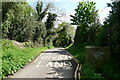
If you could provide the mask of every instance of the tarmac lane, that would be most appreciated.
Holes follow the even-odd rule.
[[[39,79],[37,80],[52,79],[50,80],[56,79],[60,80],[62,79],[69,80],[67,79],[72,80],[74,80],[74,74],[77,64],[74,59],[70,54],[71,53],[67,52],[64,48],[51,48],[53,49],[49,49],[39,55],[34,61],[29,64],[25,66],[17,72],[12,76],[8,79],[11,80],[9,79],[14,80],[12,79],[19,80],[17,79],[22,80],[26,79],[31,80],[32,80]]]

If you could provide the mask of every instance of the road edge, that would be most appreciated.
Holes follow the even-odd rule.
[[[77,57],[75,57],[71,54],[70,53],[70,52],[65,49],[65,52],[66,50],[68,54],[74,58],[72,59],[76,62],[77,66],[76,69],[74,73],[74,79],[76,80],[80,80],[80,73],[82,66],[82,64],[79,64],[78,60],[75,58]]]

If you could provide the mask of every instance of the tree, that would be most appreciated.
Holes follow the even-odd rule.
[[[3,31],[2,29],[5,38],[10,38],[8,39],[16,40],[21,42],[30,40],[32,39],[33,27],[31,20],[32,15],[31,14],[33,13],[33,9],[29,6],[27,2],[20,2],[18,3],[17,3],[13,6],[11,7],[13,8],[8,9],[5,15],[5,19],[2,25],[2,27]],[[7,5],[8,3],[12,5],[13,3],[9,2],[8,1]],[[2,8],[4,9],[4,7]],[[4,12],[4,10],[2,11]]]
[[[38,17],[38,20],[36,21],[42,21],[43,19],[46,15],[48,11],[52,6],[51,3],[48,3],[44,9],[43,6],[43,2],[37,2],[36,9]]]
[[[61,47],[66,47],[70,45],[73,41],[75,30],[73,26],[72,27],[70,23],[63,22],[61,25],[60,23],[56,31],[58,35],[58,36],[54,41],[54,46]]]
[[[52,13],[48,13],[48,15],[47,19],[45,23],[47,31],[47,36],[51,34],[52,33],[51,30],[52,29],[54,28],[54,23],[56,20],[57,15]]]
[[[37,2],[36,8],[37,14],[37,19],[38,17],[37,21],[38,23],[42,23],[45,25],[43,26],[44,25],[39,25],[39,27],[36,27],[35,31],[34,40],[34,41],[37,40],[38,37],[40,37],[44,40],[42,41],[45,47],[46,43],[47,45],[47,41],[50,41],[48,40],[52,38],[50,37],[52,32],[53,32],[54,22],[56,19],[57,15],[49,12],[49,10],[54,6],[50,3],[48,3],[48,4],[44,6],[43,2]],[[47,20],[44,22],[41,21],[45,18],[43,17],[47,17]],[[41,33],[42,32],[44,33]]]
[[[83,43],[88,42],[89,38],[90,40],[88,33],[88,29],[89,31],[91,27],[89,26],[95,26],[93,27],[97,26],[94,24],[97,24],[98,20],[98,14],[97,16],[98,10],[96,10],[96,6],[94,5],[97,3],[86,1],[82,1],[84,2],[79,2],[79,4],[75,10],[77,12],[73,15],[70,15],[72,19],[70,20],[72,20],[72,24],[75,25],[77,25],[78,26],[76,30],[75,38],[74,39],[74,43]]]
[[[14,16],[12,10],[10,10],[14,8],[12,7],[14,7],[18,4],[17,3],[9,2],[2,2],[2,37],[5,38],[7,37],[8,30],[10,26],[13,16]],[[9,17],[9,18],[8,19],[8,17]]]
[[[57,15],[53,13],[48,13],[47,19],[45,23],[45,25],[47,32],[45,37],[44,38],[44,42],[45,40],[44,44],[48,44],[52,45],[53,40],[55,35],[54,23],[56,20]]]
[[[6,13],[15,6],[17,6],[15,5],[19,3],[15,2],[17,3],[13,2],[3,2],[1,3],[2,5],[2,22],[4,22],[6,17]]]
[[[120,1],[118,2],[114,2],[110,3],[112,4],[108,3],[108,7],[111,7],[111,9],[110,13],[108,17],[104,22],[104,24],[102,28],[98,34],[98,38],[100,43],[99,44],[99,45],[104,46],[110,46],[111,48],[111,49],[113,56],[117,56],[119,58],[118,56],[120,56],[119,51],[120,53],[120,23],[119,25],[120,21],[120,14],[119,16],[120,10]]]
[[[46,31],[45,24],[42,22],[40,22],[36,21],[34,25],[35,28],[34,33],[33,40],[34,42],[38,40],[40,38],[44,38],[46,35]]]

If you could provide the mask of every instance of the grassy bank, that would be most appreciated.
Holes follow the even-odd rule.
[[[70,46],[66,48],[72,55],[76,57],[77,60],[78,58],[79,64],[82,64],[82,68],[80,72],[81,76],[80,75],[81,80],[84,79],[82,80],[86,79],[91,80],[94,78],[97,78],[98,80],[102,78],[103,78],[101,74],[97,72],[94,66],[85,62],[85,44],[80,44],[82,45],[77,44],[75,45],[70,45]]]
[[[106,62],[103,66],[99,68],[95,68],[94,66],[90,64],[85,61],[85,45],[81,45],[77,44],[78,45],[70,45],[70,46],[66,48],[70,53],[78,59],[80,65],[81,64],[82,64],[82,68],[80,72],[81,76],[80,75],[81,80],[86,80],[84,79],[91,80],[95,80],[93,79],[100,80],[102,79],[103,80],[112,80],[110,79],[119,80],[120,78],[120,73],[119,68],[120,66],[119,59],[113,57],[112,56],[110,60]]]
[[[25,65],[30,62],[38,55],[42,52],[46,50],[46,49],[53,48],[49,46],[49,47],[32,48],[27,47],[25,48],[20,48],[16,46],[14,46],[11,40],[0,40],[0,44],[3,46],[1,47],[0,48],[2,51],[0,51],[1,52],[0,55],[2,52],[2,75],[0,76],[4,77],[12,74],[17,71]]]
[[[67,50],[74,56],[78,59],[79,63],[81,63],[81,64],[85,62],[85,58],[84,51],[85,53],[84,45],[74,45],[72,44],[65,49]]]

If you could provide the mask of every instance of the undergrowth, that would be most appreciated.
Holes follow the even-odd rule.
[[[76,56],[74,57],[78,60],[79,64],[82,64],[82,68],[80,72],[81,76],[80,75],[81,80],[87,79],[88,80],[92,80],[94,77],[94,79],[97,78],[97,80],[102,79],[100,78],[104,79],[103,78],[101,73],[97,73],[96,69],[95,68],[95,67],[90,64],[86,63],[85,58],[85,46],[87,45],[83,44],[79,44],[81,45],[77,44],[76,45],[74,44],[72,45],[71,45],[65,49],[67,50],[74,56]]]
[[[20,48],[16,46],[14,46],[11,40],[0,40],[1,48],[0,46],[1,51],[0,49],[0,55],[2,55],[2,72],[1,77],[3,78],[7,76],[12,74],[17,71],[25,65],[30,62],[38,55],[42,52],[46,50],[47,49],[52,48],[52,46],[45,47],[41,47],[31,48],[30,47]]]

